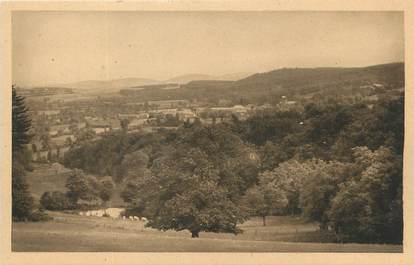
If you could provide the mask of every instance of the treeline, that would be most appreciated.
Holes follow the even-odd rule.
[[[279,214],[300,214],[309,219],[320,223],[320,228],[330,230],[336,234],[339,241],[402,243],[402,160],[404,137],[404,97],[381,100],[374,104],[340,104],[333,102],[325,104],[308,104],[303,112],[292,111],[280,112],[270,110],[257,113],[245,121],[240,121],[235,116],[231,122],[205,126],[198,122],[192,124],[186,123],[175,131],[146,134],[127,134],[123,132],[116,132],[96,142],[89,142],[80,147],[74,148],[65,155],[64,163],[67,167],[78,168],[97,175],[111,175],[124,189],[122,196],[130,211],[149,220],[148,226],[160,229],[189,230],[195,238],[200,231],[239,233],[237,226],[251,215],[262,216],[265,225],[265,216]]]

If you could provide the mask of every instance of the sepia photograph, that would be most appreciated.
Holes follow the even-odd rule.
[[[11,83],[8,89],[11,95],[11,219],[11,252],[231,252],[404,253],[403,184],[405,60],[404,11],[118,11],[22,10],[11,12]]]

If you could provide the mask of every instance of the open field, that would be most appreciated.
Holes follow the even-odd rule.
[[[238,235],[207,233],[200,233],[200,238],[192,239],[188,231],[177,232],[173,231],[164,232],[144,227],[144,223],[140,221],[80,216],[61,213],[52,213],[53,221],[38,223],[13,223],[12,234],[12,251],[81,251],[96,252],[100,251],[123,252],[265,252],[402,252],[402,246],[395,245],[354,244],[314,243],[330,241],[329,236],[320,234],[317,224],[303,222],[300,218],[286,217],[270,217],[266,227],[261,226],[261,220],[254,218],[239,226],[244,230],[243,234]]]
[[[70,174],[71,170],[67,169],[63,167],[58,167],[54,168],[51,164],[45,163],[32,163],[34,170],[30,172],[27,172],[26,178],[29,185],[32,196],[38,201],[43,193],[47,191],[57,191],[66,192],[65,184],[67,178]]]

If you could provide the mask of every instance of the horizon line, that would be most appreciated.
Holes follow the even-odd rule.
[[[73,84],[85,82],[107,82],[123,80],[128,79],[140,79],[152,81],[159,82],[158,84],[162,84],[162,83],[170,80],[176,78],[189,75],[204,75],[217,78],[228,75],[237,74],[249,73],[249,75],[243,78],[235,80],[226,80],[229,81],[238,81],[257,74],[262,74],[280,70],[295,69],[328,69],[332,68],[341,69],[346,69],[353,68],[358,69],[371,67],[384,65],[399,64],[405,64],[405,60],[403,61],[395,61],[386,63],[372,64],[361,66],[328,66],[306,67],[302,67],[298,66],[292,67],[281,67],[261,72],[244,72],[242,71],[217,75],[201,73],[189,73],[179,74],[172,77],[168,78],[159,79],[135,76],[131,76],[123,77],[112,79],[88,79],[84,80],[67,82],[58,84],[50,84],[40,85],[22,86],[17,84],[17,82],[12,82],[12,84],[19,88],[23,88],[30,89],[43,87],[47,88],[56,87]],[[213,82],[215,79],[211,79]],[[221,79],[217,79],[219,81]]]

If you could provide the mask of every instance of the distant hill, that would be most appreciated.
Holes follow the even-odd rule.
[[[252,75],[252,73],[246,72],[241,72],[239,73],[235,73],[223,75],[218,77],[217,80],[235,81],[246,78],[247,77]]]
[[[247,77],[251,75],[251,73],[243,72],[239,73],[233,73],[219,76],[215,76],[202,74],[190,74],[178,76],[164,81],[166,83],[171,83],[186,84],[192,81],[208,81],[212,80],[229,81],[236,81]]]
[[[138,96],[143,100],[184,99],[212,100],[245,98],[254,100],[259,98],[265,99],[271,96],[278,96],[286,94],[302,94],[319,92],[328,93],[350,93],[350,89],[354,89],[369,84],[378,83],[396,86],[404,86],[404,63],[393,63],[366,67],[350,68],[285,68],[263,73],[258,73],[236,81],[210,80],[205,80],[191,81],[176,88],[167,90],[154,88],[150,89],[144,89],[133,92],[127,89],[120,90],[122,95]]]
[[[335,84],[343,82],[349,83],[359,84],[377,82],[386,82],[384,83],[403,81],[404,79],[404,63],[394,63],[358,68],[285,68],[263,73],[258,73],[238,81],[234,85],[237,87],[247,87],[251,86],[270,87],[281,86],[285,88],[289,87],[296,89],[301,87],[318,86],[325,86],[331,84]]]
[[[57,87],[36,87],[29,89],[27,89],[18,87],[16,88],[20,95],[26,97],[44,97],[51,96],[59,94],[72,94],[74,93],[73,89],[69,88]]]
[[[180,84],[176,83],[164,83],[160,84],[146,85],[140,86],[136,86],[130,88],[132,89],[138,90],[147,89],[175,89],[180,87]]]
[[[60,93],[62,89],[69,88],[78,93],[100,95],[104,93],[116,93],[120,91],[122,95],[133,96],[139,96],[141,100],[185,99],[210,100],[216,101],[222,99],[244,99],[265,101],[270,97],[277,97],[281,95],[308,94],[323,91],[323,93],[351,93],[349,89],[355,89],[368,84],[376,83],[391,84],[398,86],[404,86],[404,63],[394,63],[366,67],[344,68],[284,68],[258,74],[239,73],[220,76],[214,76],[199,74],[192,74],[179,76],[163,81],[141,78],[127,78],[104,81],[96,81],[92,80],[48,87]]]
[[[158,84],[161,82],[156,80],[151,79],[139,78],[123,78],[121,79],[116,79],[112,80],[104,81],[91,80],[78,82],[59,85],[57,86],[61,87],[77,89],[118,89],[139,86]]]
[[[202,74],[189,74],[177,76],[173,78],[164,81],[144,78],[124,78],[104,81],[100,80],[89,80],[77,82],[62,84],[56,84],[45,87],[50,88],[68,88],[76,90],[83,91],[90,90],[87,92],[99,92],[101,89],[101,92],[116,91],[120,89],[129,88],[157,88],[157,85],[163,86],[164,85],[175,84],[177,85],[186,84],[192,81],[201,80],[238,80],[247,77],[250,73],[235,73],[219,76],[214,76]]]
[[[172,83],[185,84],[192,81],[197,80],[214,80],[217,78],[215,77],[210,75],[200,74],[185,74],[187,75],[182,75],[169,79],[164,82],[168,83]]]

